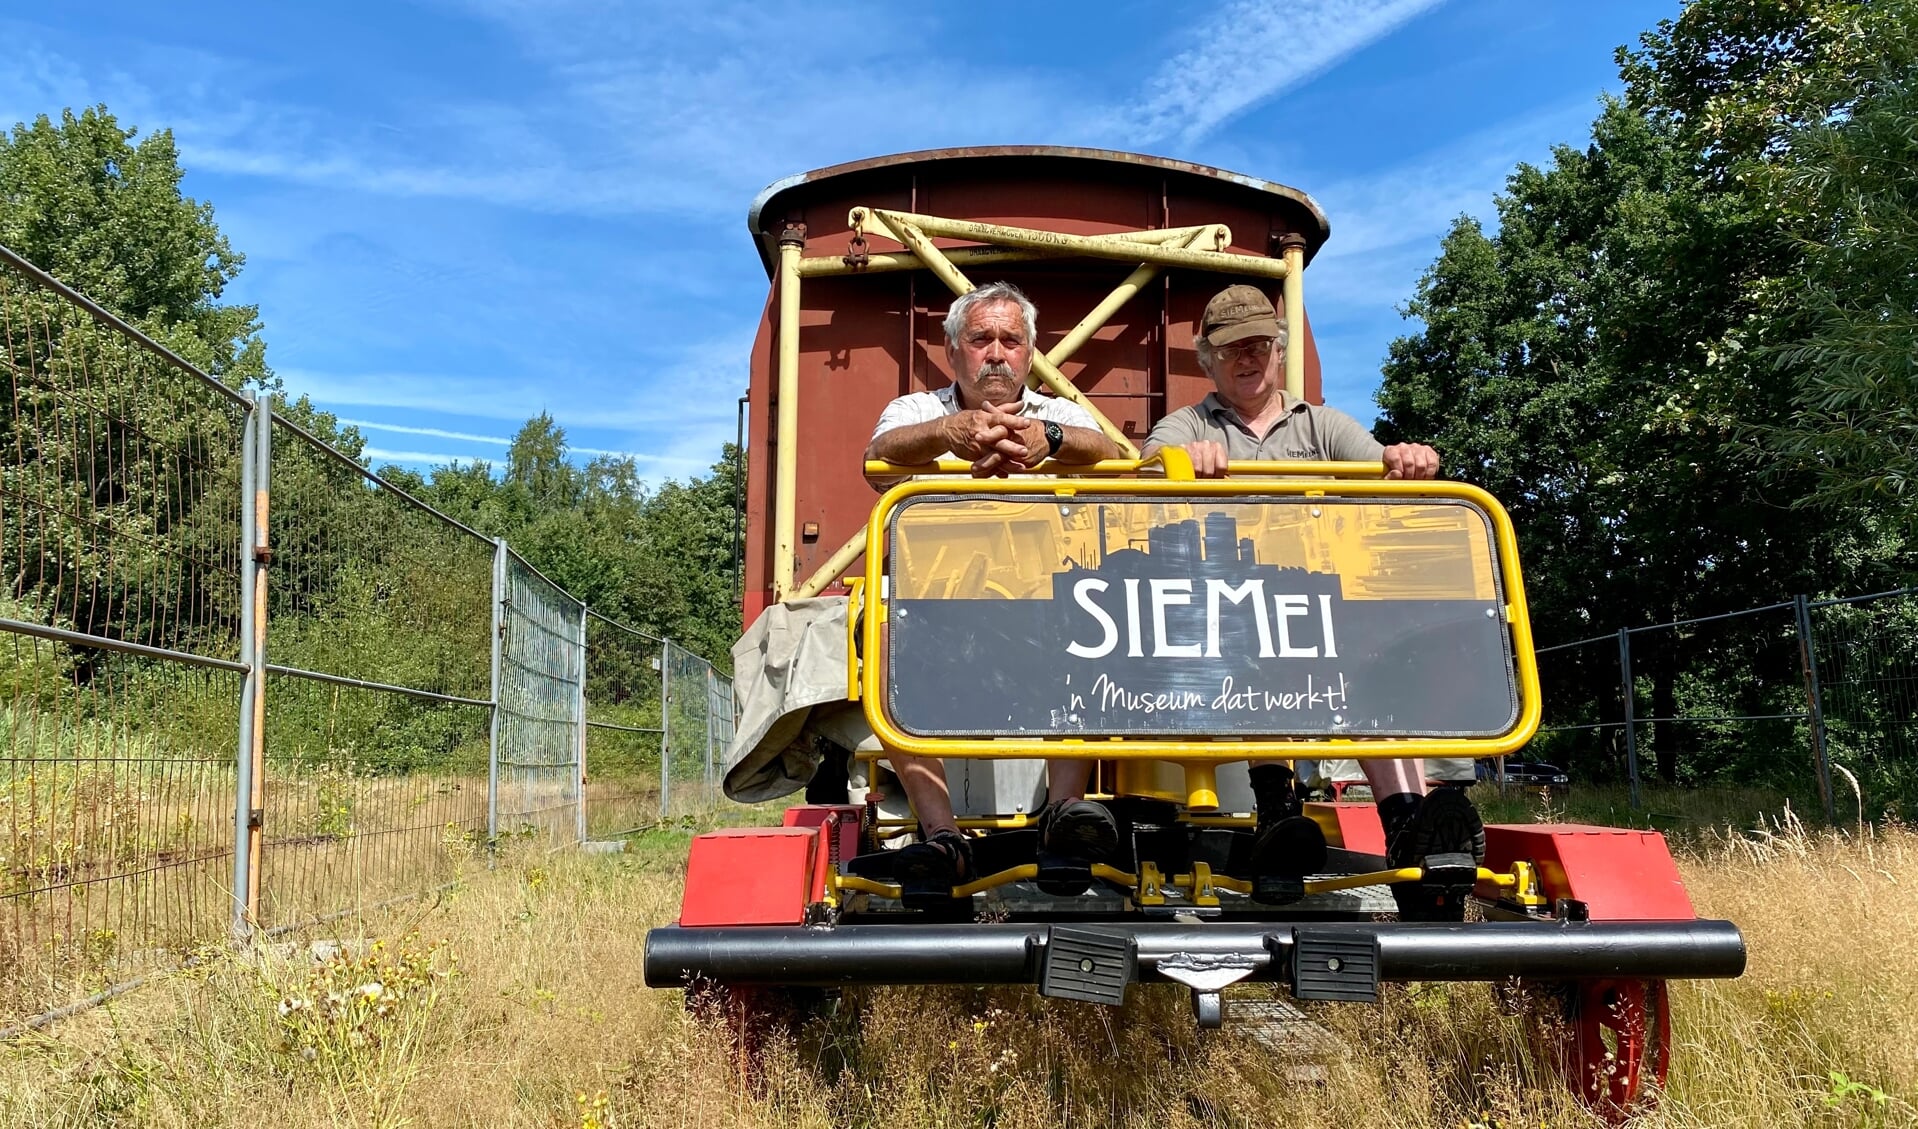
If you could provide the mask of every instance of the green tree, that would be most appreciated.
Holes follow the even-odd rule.
[[[65,109],[57,124],[45,114],[0,136],[0,243],[142,328],[208,372],[234,387],[270,383],[256,306],[217,301],[245,262],[215,225],[212,206],[182,195],[177,149],[170,130],[155,130],[134,145],[135,130],[123,128],[103,105],[76,113]]]

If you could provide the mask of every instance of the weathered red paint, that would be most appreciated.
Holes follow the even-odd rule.
[[[680,923],[684,926],[731,925],[801,925],[814,881],[814,859],[821,840],[817,829],[806,827],[729,828],[695,836],[689,856]]]
[[[806,257],[841,257],[850,247],[847,213],[856,204],[1081,234],[1223,222],[1230,226],[1238,254],[1277,255],[1276,237],[1294,232],[1306,238],[1308,260],[1330,231],[1311,198],[1295,189],[1198,165],[1108,151],[1049,147],[996,147],[901,154],[827,168],[773,185],[754,202],[748,222],[769,276],[776,276],[776,238],[788,222],[806,223]],[[861,457],[881,408],[896,395],[944,386],[950,380],[940,322],[952,296],[928,271],[808,279],[802,286],[795,577],[804,581],[866,521],[874,495],[861,474]],[[1233,279],[1215,273],[1169,270],[1125,307],[1063,367],[1064,374],[1137,443],[1165,412],[1198,401],[1210,388],[1192,353],[1193,324],[1208,297]],[[751,354],[744,618],[749,624],[772,598],[777,296],[769,294]],[[1026,290],[1040,310],[1039,349],[1051,347],[1130,272],[1125,263],[1080,261],[975,266],[970,276],[976,284],[1005,278]],[[1320,401],[1320,368],[1308,320],[1293,332],[1304,343],[1307,399]],[[870,253],[902,250],[892,241],[867,234]],[[818,524],[815,539],[797,536],[807,523]]]
[[[1536,867],[1542,892],[1549,899],[1570,898],[1585,902],[1592,920],[1692,920],[1697,916],[1666,843],[1658,832],[1582,825],[1487,825],[1487,868],[1508,872],[1515,861],[1527,861]],[[1497,890],[1481,889],[1481,896],[1497,898]]]

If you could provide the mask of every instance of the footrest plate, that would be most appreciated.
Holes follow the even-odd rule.
[[[1470,853],[1445,853],[1427,856],[1423,861],[1424,885],[1450,888],[1455,887],[1473,887],[1477,881],[1477,862]]]
[[[1294,997],[1300,1000],[1314,1000],[1373,1003],[1379,998],[1379,955],[1376,935],[1368,933],[1356,935],[1346,930],[1299,927],[1293,930],[1291,977]]]
[[[1116,1006],[1123,1004],[1127,985],[1133,978],[1136,961],[1136,941],[1130,934],[1091,928],[1056,925],[1050,929],[1040,972],[1039,990],[1041,995]]]

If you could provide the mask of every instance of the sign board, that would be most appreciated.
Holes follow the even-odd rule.
[[[1307,497],[1098,496],[924,495],[902,501],[890,520],[884,657],[887,714],[900,731],[919,737],[1497,737],[1513,731],[1520,717],[1517,679],[1491,520],[1466,501]]]

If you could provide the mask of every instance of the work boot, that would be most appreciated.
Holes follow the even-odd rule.
[[[1250,862],[1255,898],[1263,902],[1281,903],[1294,901],[1303,896],[1302,878],[1325,868],[1328,844],[1318,823],[1303,814],[1303,806],[1294,786],[1292,772],[1286,765],[1255,765],[1249,774],[1258,816]]]
[[[1037,824],[1039,843],[1037,861],[1039,869],[1038,886],[1044,892],[1055,896],[1070,897],[1083,893],[1091,884],[1090,865],[1108,860],[1119,847],[1118,823],[1102,804],[1082,799],[1054,801],[1041,810]]]
[[[1442,787],[1422,798],[1407,793],[1388,797],[1378,805],[1386,834],[1388,863],[1392,868],[1421,867],[1427,871],[1426,880],[1414,883],[1395,883],[1391,887],[1402,921],[1463,921],[1465,901],[1476,882],[1476,868],[1485,856],[1486,840],[1482,820],[1462,788]]]

